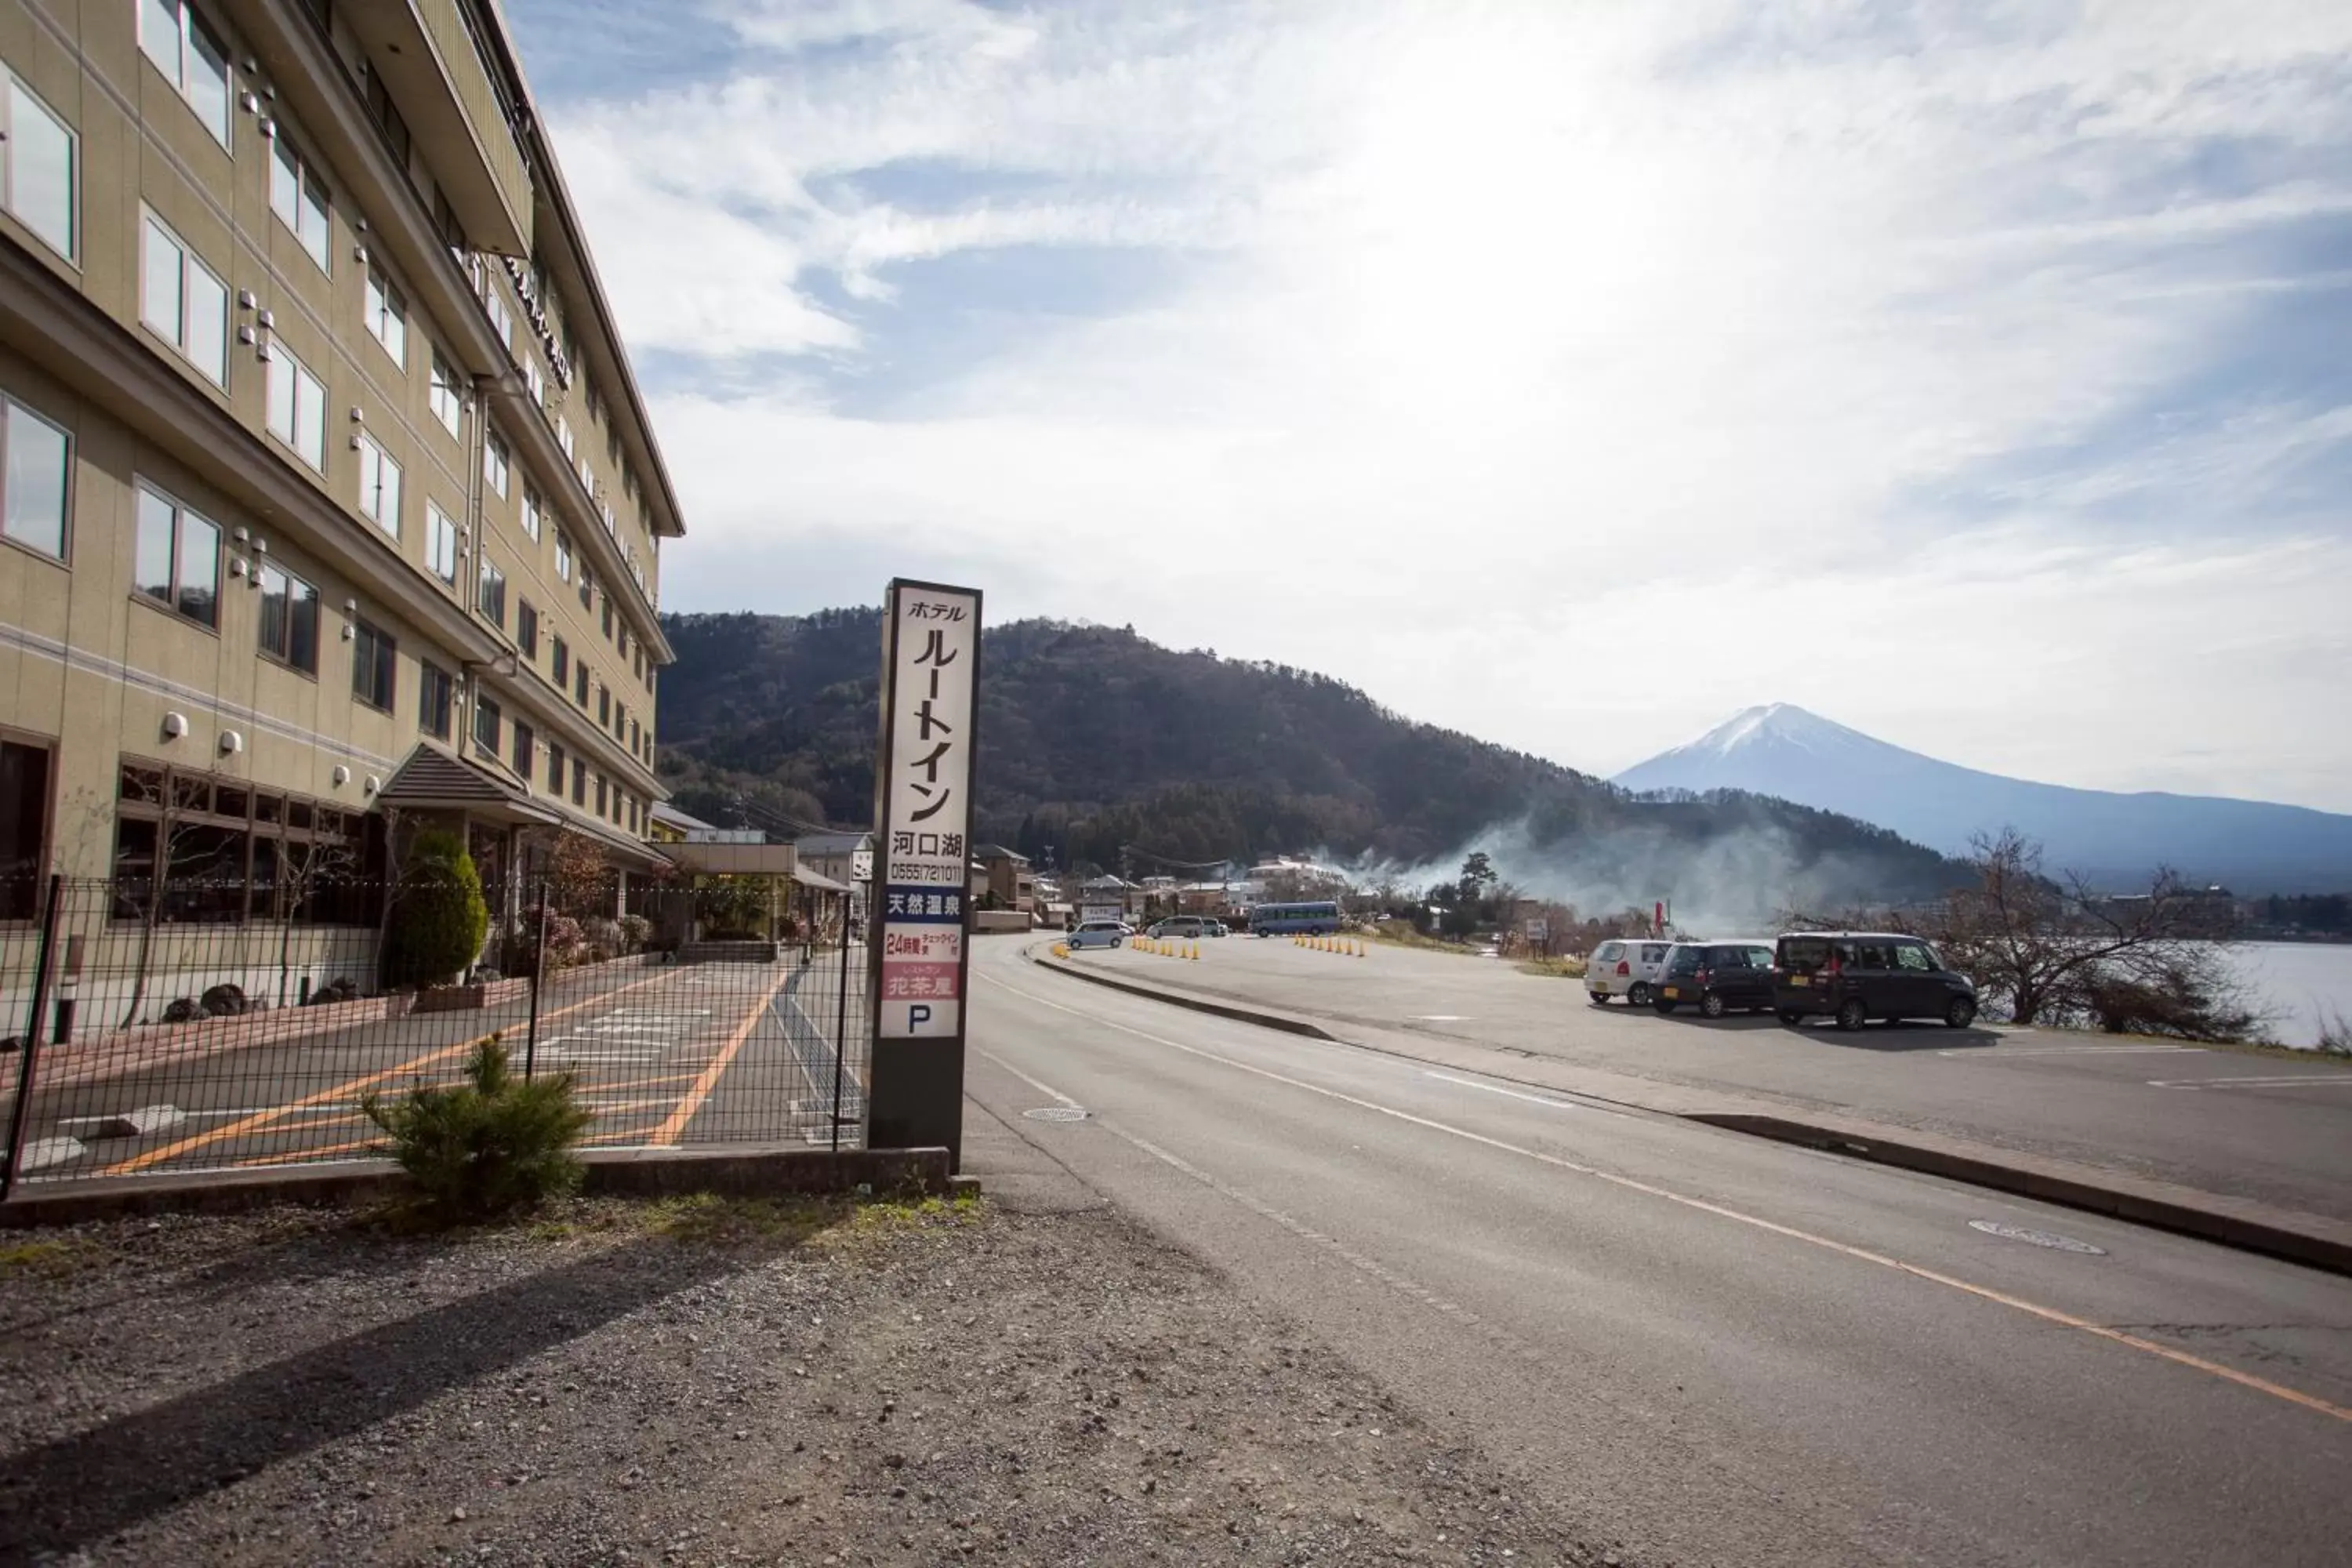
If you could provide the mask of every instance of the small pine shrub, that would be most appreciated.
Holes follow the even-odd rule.
[[[387,985],[441,985],[457,978],[478,956],[488,927],[488,914],[478,873],[460,835],[440,829],[418,832],[409,848],[401,879],[401,889],[387,933],[384,964]]]
[[[574,1099],[575,1077],[570,1071],[526,1081],[513,1076],[509,1054],[495,1034],[478,1045],[467,1063],[466,1082],[450,1088],[417,1085],[394,1102],[371,1092],[361,1101],[363,1112],[389,1141],[385,1149],[412,1180],[424,1205],[441,1218],[461,1220],[491,1217],[534,1206],[544,1198],[575,1190],[583,1174],[576,1146],[593,1117]]]

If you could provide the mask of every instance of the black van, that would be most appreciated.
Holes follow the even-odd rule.
[[[1777,939],[1772,979],[1775,1009],[1783,1023],[1794,1025],[1810,1016],[1833,1016],[1843,1030],[1860,1030],[1869,1020],[1937,1019],[1953,1028],[1966,1028],[1976,1019],[1978,1005],[1971,981],[1948,968],[1926,941],[1900,933],[1830,931],[1785,933]]]

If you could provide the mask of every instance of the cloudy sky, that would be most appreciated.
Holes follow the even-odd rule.
[[[1043,615],[1129,625],[1159,641],[1328,670],[1402,710],[1605,774],[1696,734],[1745,704],[1783,700],[1952,761],[2083,785],[2243,794],[2352,811],[2352,5],[2298,0],[1956,3],[1187,0],[982,5],[968,0],[506,0],[688,507],[689,538],[665,553],[666,608],[797,611],[875,600],[894,573],[979,584],[996,618]]]

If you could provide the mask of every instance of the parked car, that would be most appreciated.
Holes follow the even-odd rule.
[[[1760,1012],[1775,1007],[1773,979],[1776,947],[1761,938],[1700,943],[1678,943],[1670,951],[1654,1005],[1658,1014],[1668,1015],[1684,1005],[1695,1006],[1705,1017],[1718,1018],[1732,1010]]]
[[[1782,1022],[1794,1025],[1811,1016],[1832,1016],[1843,1030],[1857,1031],[1871,1020],[1937,1019],[1953,1028],[1967,1028],[1977,1017],[1978,1003],[1971,981],[1949,968],[1930,945],[1920,938],[1896,933],[1837,931],[1785,933],[1777,940],[1773,977],[1774,1005]]]
[[[1066,944],[1073,949],[1098,947],[1120,948],[1134,932],[1131,928],[1120,921],[1106,920],[1082,921],[1066,938]]]
[[[1604,1005],[1612,997],[1622,997],[1634,1006],[1650,1005],[1672,943],[1663,939],[1626,939],[1606,941],[1597,947],[1588,962],[1586,980],[1589,997],[1596,1005]]]
[[[1209,934],[1207,928],[1212,922],[1199,917],[1177,916],[1163,920],[1150,927],[1147,934],[1153,940],[1188,941],[1200,939]]]
[[[1230,934],[1228,928],[1223,921],[1211,919],[1203,921],[1204,934],[1212,938],[1223,938]]]

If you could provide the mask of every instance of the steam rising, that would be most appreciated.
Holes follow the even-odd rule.
[[[1888,858],[1864,851],[1803,852],[1781,828],[1768,826],[1730,828],[1696,843],[1660,826],[1618,826],[1603,836],[1578,836],[1538,843],[1525,817],[1479,831],[1452,852],[1418,864],[1366,860],[1347,868],[1351,879],[1361,888],[1391,884],[1413,895],[1456,878],[1467,854],[1486,850],[1497,875],[1528,897],[1567,903],[1589,918],[1668,901],[1675,925],[1695,936],[1756,934],[1788,910],[1826,910],[1887,900],[1887,889],[1900,884],[1905,871]]]

